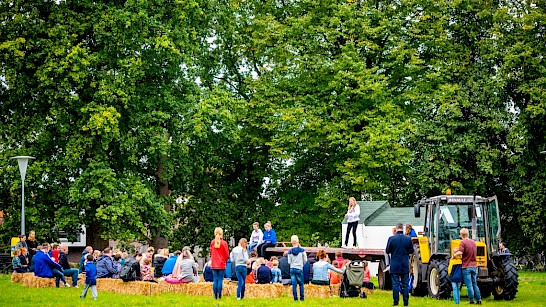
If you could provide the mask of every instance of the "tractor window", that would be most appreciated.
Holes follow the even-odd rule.
[[[438,228],[438,252],[442,252],[449,253],[451,248],[451,240],[460,239],[459,232],[461,228],[468,228],[471,238],[473,233],[472,224],[472,218],[473,214],[472,205],[464,204],[450,204],[448,205],[441,206]],[[485,241],[484,225],[484,221],[481,208],[477,206],[476,211],[477,222],[476,220],[476,241]]]

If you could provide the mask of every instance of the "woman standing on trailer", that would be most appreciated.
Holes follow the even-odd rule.
[[[349,235],[352,229],[353,237],[353,247],[357,247],[357,241],[356,232],[359,220],[360,210],[359,206],[356,201],[355,197],[349,197],[349,204],[347,213],[345,214],[345,218],[347,218],[347,223],[348,223],[344,247],[348,247]]]

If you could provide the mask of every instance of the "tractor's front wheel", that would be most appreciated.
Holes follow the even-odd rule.
[[[450,280],[448,274],[448,261],[446,260],[436,259],[431,261],[428,270],[428,291],[430,296],[437,299],[449,299],[451,295],[451,285]]]
[[[410,265],[411,271],[412,276],[413,274],[411,293],[414,296],[424,296],[427,294],[427,290],[425,282],[422,275],[422,262],[420,250],[418,244],[414,244],[414,248],[415,252],[411,257]]]

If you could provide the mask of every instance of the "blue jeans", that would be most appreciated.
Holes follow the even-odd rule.
[[[221,298],[222,292],[223,278],[225,273],[225,269],[214,269],[212,270],[213,276],[213,291],[215,298]]]
[[[393,296],[393,305],[398,305],[399,301],[399,295],[402,291],[404,306],[407,306],[409,302],[409,293],[408,289],[409,279],[409,273],[400,274],[396,273],[391,273],[392,286]]]
[[[59,287],[59,281],[61,280],[65,285],[66,281],[62,272],[57,269],[53,269],[52,272],[55,278],[55,284],[58,289]]]
[[[481,294],[479,289],[477,285],[477,267],[473,267],[469,268],[464,268],[462,269],[463,279],[465,284],[467,288],[468,296],[471,303],[474,302],[474,299],[479,302],[481,301]]]
[[[63,272],[64,276],[70,276],[72,279],[72,285],[73,287],[77,286],[79,271],[78,269],[71,268],[69,269],[65,269]]]
[[[453,296],[455,305],[460,303],[460,294],[461,282],[452,282]]]
[[[250,243],[247,250],[249,255],[250,255],[250,254],[254,249],[254,248],[258,246],[258,244],[256,243]]]
[[[304,299],[304,282],[303,271],[299,269],[291,268],[290,271],[291,280],[293,296],[295,301],[299,300],[298,299],[297,291],[297,287],[299,284],[300,292],[300,300],[303,301]]]
[[[237,298],[244,298],[244,294],[246,289],[245,281],[247,273],[247,267],[244,265],[239,265],[235,267],[236,274],[238,282],[237,287]]]

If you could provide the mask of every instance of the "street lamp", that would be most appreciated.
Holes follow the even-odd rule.
[[[24,183],[29,159],[35,159],[34,157],[30,156],[14,156],[16,157],[11,157],[11,159],[16,159],[18,163],[21,177],[22,181],[22,199],[21,220],[21,234],[24,235],[25,233],[25,213],[24,192]]]

